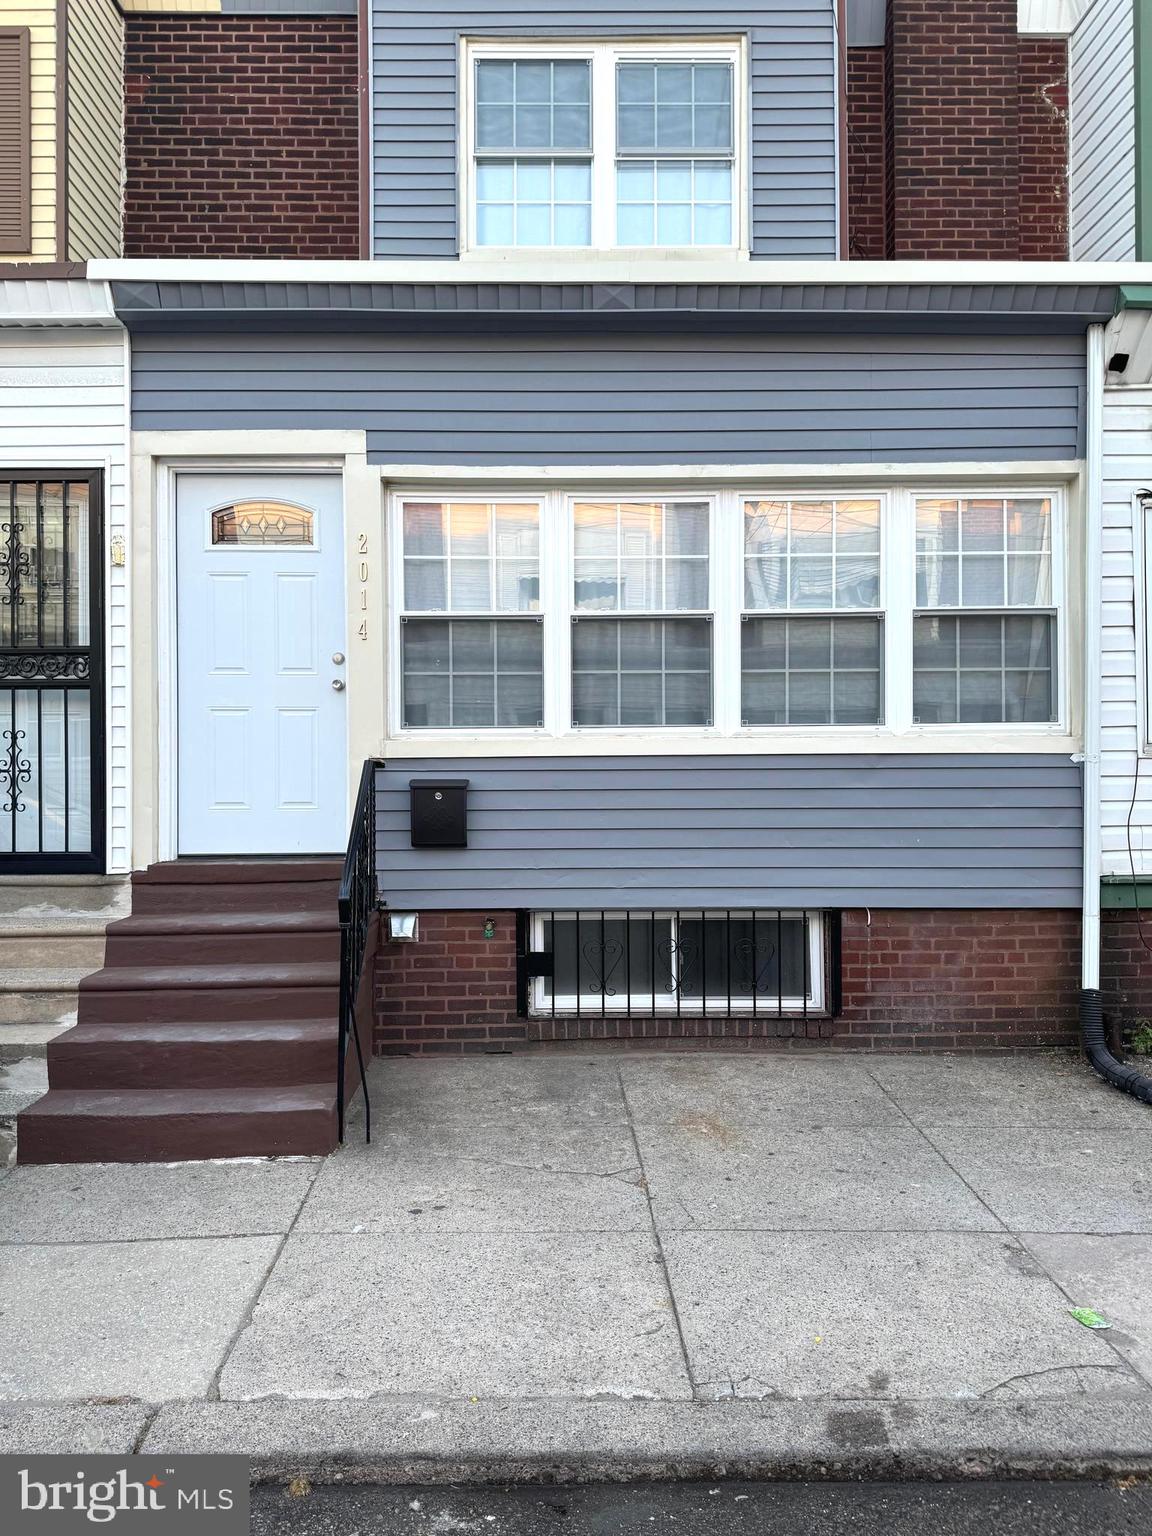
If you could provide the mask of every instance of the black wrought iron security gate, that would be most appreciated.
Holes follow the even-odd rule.
[[[103,871],[104,865],[104,775],[102,488],[100,473],[0,471],[0,873]]]

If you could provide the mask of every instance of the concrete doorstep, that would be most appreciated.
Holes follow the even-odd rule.
[[[719,1478],[968,1478],[1152,1476],[1152,1112],[1102,1085],[1069,1056],[1024,1058],[546,1057],[394,1062],[373,1069],[376,1139],[365,1147],[354,1122],[346,1146],[328,1159],[15,1167],[0,1178],[0,1452],[82,1451],[245,1454],[258,1478],[428,1483]],[[1077,1305],[1097,1309],[1111,1326],[1091,1330],[1071,1314]]]

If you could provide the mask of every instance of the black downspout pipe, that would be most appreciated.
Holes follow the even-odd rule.
[[[1079,1016],[1084,1050],[1093,1069],[1106,1081],[1146,1103],[1152,1104],[1152,1078],[1118,1060],[1109,1049],[1106,1042],[1103,1019],[1102,995],[1099,989],[1085,989],[1080,992]]]

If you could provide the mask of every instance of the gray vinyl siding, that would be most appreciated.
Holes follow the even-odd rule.
[[[457,223],[458,51],[460,37],[748,35],[750,63],[750,185],[753,255],[781,259],[835,259],[837,245],[834,0],[764,0],[710,7],[698,0],[633,0],[621,10],[601,0],[563,0],[555,9],[527,0],[487,4],[480,0],[410,0],[402,6],[373,1],[374,250],[377,257],[454,257],[459,250]]]
[[[1071,253],[1074,260],[1134,260],[1136,256],[1136,140],[1133,0],[1098,0],[1071,36],[1069,52],[1070,116],[1070,197]]]
[[[1080,771],[1067,757],[1034,754],[1015,756],[663,756],[396,760],[381,768],[377,782],[378,878],[383,898],[392,909],[522,909],[793,906],[828,907],[1076,908],[1080,902]],[[413,849],[410,845],[409,780],[444,775],[469,778],[469,848],[462,850]]]
[[[205,335],[173,337],[138,333],[133,344],[133,410],[136,430],[364,428],[372,462],[478,464],[835,462],[1064,459],[1079,456],[1084,343],[1076,336],[933,336],[615,337],[567,334],[556,338]]]

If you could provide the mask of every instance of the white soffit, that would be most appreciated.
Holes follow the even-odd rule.
[[[1071,34],[1094,4],[1096,0],[1018,0],[1018,32],[1022,35],[1051,36],[1067,36]]]
[[[108,284],[97,281],[54,279],[0,279],[0,326],[101,326],[118,327],[119,323],[112,308]]]

